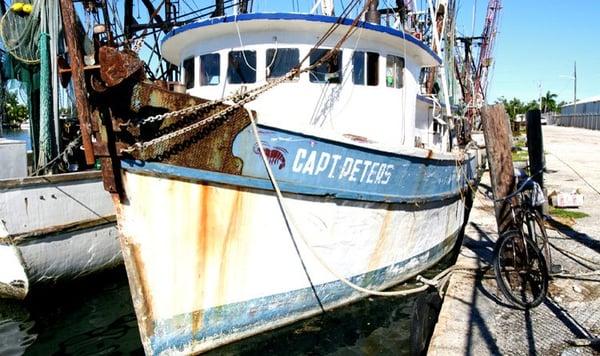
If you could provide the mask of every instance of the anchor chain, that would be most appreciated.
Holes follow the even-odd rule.
[[[155,158],[166,151],[166,147],[159,146],[168,141],[175,145],[178,138],[183,138],[185,135],[198,130],[230,114],[244,105],[256,99],[259,95],[296,75],[297,70],[292,70],[285,75],[264,85],[248,91],[241,90],[223,99],[214,100],[175,111],[158,115],[151,116],[142,120],[135,125],[139,127],[151,123],[173,118],[181,118],[188,117],[208,108],[220,104],[225,104],[225,102],[230,100],[234,103],[218,112],[198,121],[184,127],[160,136],[145,142],[138,142],[120,151],[125,153],[140,152],[140,158],[143,159]],[[160,147],[154,151],[153,147]]]

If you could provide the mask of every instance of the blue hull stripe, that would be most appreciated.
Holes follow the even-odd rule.
[[[285,325],[284,320],[291,322],[299,320],[303,316],[318,314],[320,310],[311,288],[296,290],[237,303],[229,304],[191,313],[182,314],[171,318],[154,322],[154,335],[150,339],[153,354],[158,354],[170,349],[183,351],[181,347],[188,346],[193,342],[198,344],[209,343],[216,347],[223,343],[218,340],[227,337],[237,339],[253,334],[261,330],[266,330]],[[399,274],[398,271],[407,267],[410,260],[406,260],[399,263],[350,278],[353,283],[371,289],[379,289],[397,284],[433,265],[449,252],[455,243],[458,231],[438,245],[415,257],[424,261],[416,267],[409,268]],[[325,308],[331,308],[352,302],[365,296],[339,281],[334,281],[316,286],[317,293]],[[195,314],[202,317],[201,329],[194,332],[191,328]],[[213,347],[205,345],[203,349]]]
[[[466,188],[466,179],[473,177],[472,162],[457,166],[455,161],[430,159],[384,152],[353,145],[262,126],[259,131],[270,164],[277,180],[284,192],[373,202],[404,203],[441,201],[459,196],[462,189]],[[233,155],[241,159],[242,163],[241,175],[236,175],[177,166],[160,163],[123,160],[123,168],[133,172],[160,175],[176,179],[217,184],[221,184],[272,191],[272,186],[250,126],[246,127],[236,137],[231,148]]]
[[[300,20],[325,23],[335,23],[339,20],[337,17],[321,15],[300,14],[296,13],[251,13],[213,18],[196,22],[190,23],[170,31],[163,39],[161,44],[176,35],[189,30],[224,23],[230,23],[236,21],[269,20]],[[402,31],[394,29],[390,27],[364,22],[359,22],[357,26],[374,31],[388,34],[400,38],[404,39],[416,45],[427,53],[436,61],[441,64],[442,60],[432,49],[413,36]],[[350,26],[354,19],[346,18],[341,22],[343,25]]]
[[[123,169],[135,173],[161,176],[166,178],[211,184],[222,184],[238,187],[259,189],[269,191],[274,191],[272,183],[269,180],[222,173],[177,166],[159,163],[128,160],[123,160],[121,163]],[[333,198],[374,202],[397,203],[425,203],[457,198],[461,194],[458,190],[445,194],[433,194],[428,196],[424,195],[416,197],[392,196],[384,194],[348,191],[343,189],[329,188],[307,185],[300,185],[283,181],[278,181],[280,187],[282,192],[308,195],[315,196],[324,196]]]

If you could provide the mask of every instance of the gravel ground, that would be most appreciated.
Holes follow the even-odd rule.
[[[493,246],[497,236],[492,201],[484,194],[489,186],[489,178],[486,174],[482,180],[465,234],[464,244],[457,265],[481,270],[475,275],[464,273],[456,273],[452,275],[429,349],[430,355],[481,355],[492,354],[515,355],[591,355],[600,354],[599,346],[572,346],[574,340],[594,340],[600,336],[600,276],[595,275],[575,278],[555,278],[550,282],[549,296],[543,304],[533,310],[525,311],[512,308],[499,291],[488,267],[491,263]],[[588,217],[576,220],[556,218],[548,227],[550,242],[556,247],[551,250],[553,262],[561,265],[565,273],[576,274],[589,273],[600,269],[600,154],[600,131],[550,126],[543,128],[547,173],[544,177],[546,187],[549,192],[555,190],[570,192],[577,189],[584,194],[584,205],[575,210],[587,213]]]

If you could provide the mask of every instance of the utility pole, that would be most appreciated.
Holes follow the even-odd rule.
[[[539,107],[540,113],[542,110],[542,86],[541,81],[538,81],[539,100]]]
[[[576,115],[577,111],[577,106],[576,101],[577,101],[576,97],[577,79],[576,65],[576,61],[574,61],[574,71],[573,75],[574,79],[574,101],[573,99],[574,106],[573,115]]]

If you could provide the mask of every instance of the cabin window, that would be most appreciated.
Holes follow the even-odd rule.
[[[233,84],[256,83],[256,51],[229,51],[227,79],[229,83]]]
[[[200,85],[204,86],[211,85],[218,85],[220,82],[220,55],[217,53],[211,53],[213,54],[200,55]]]
[[[379,57],[379,53],[355,51],[353,55],[353,83],[357,85],[361,85],[376,86],[378,85]]]
[[[267,80],[274,79],[285,76],[288,72],[299,64],[299,49],[295,48],[276,48],[274,49],[267,49],[266,54],[266,76]]]
[[[184,77],[184,84],[187,89],[193,88],[195,83],[194,82],[194,62],[195,58],[191,57],[183,61]]]
[[[316,83],[341,83],[342,75],[342,51],[336,50],[332,56],[326,61],[310,71],[310,81]],[[310,54],[310,66],[316,63],[331,50],[326,49],[313,49]]]
[[[388,55],[386,63],[386,86],[393,88],[403,88],[403,76],[404,62],[404,58],[392,55]]]

